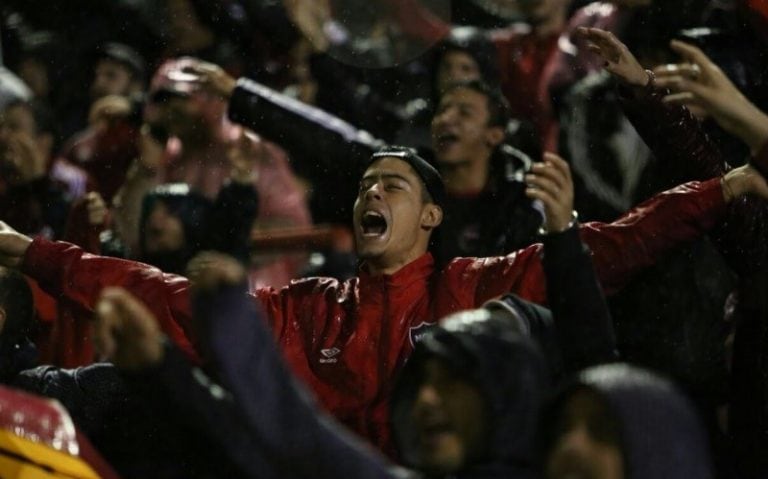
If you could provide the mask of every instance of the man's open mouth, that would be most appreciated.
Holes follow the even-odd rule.
[[[458,135],[448,132],[440,133],[436,138],[438,147],[446,147],[451,145],[458,141],[459,139]]]
[[[377,237],[383,235],[386,231],[388,226],[385,217],[376,211],[366,211],[361,218],[361,226],[363,237]]]

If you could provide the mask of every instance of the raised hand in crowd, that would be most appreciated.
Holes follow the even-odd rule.
[[[119,95],[108,95],[95,101],[90,109],[88,119],[90,126],[98,128],[105,126],[111,122],[120,119],[128,117],[132,112],[132,106],[131,102],[127,97]]]
[[[232,140],[229,145],[227,153],[228,161],[232,168],[230,173],[230,177],[234,182],[242,184],[253,184],[258,176],[260,163],[269,161],[270,155],[266,145],[260,136],[248,130],[238,127],[232,129]]]
[[[283,0],[283,4],[287,13],[292,21],[303,34],[306,39],[314,46],[315,50],[321,52],[327,50],[329,46],[329,42],[328,37],[325,31],[325,26],[331,18],[331,8],[329,0]]]
[[[569,228],[572,221],[574,197],[574,187],[569,165],[560,157],[552,153],[545,153],[543,162],[534,164],[531,171],[526,177],[527,184],[526,195],[530,198],[540,200],[544,205],[546,217],[545,226],[548,233],[561,232]]]
[[[664,98],[666,102],[702,108],[710,115],[727,131],[743,140],[751,149],[754,155],[768,140],[768,115],[761,111],[742,94],[719,67],[698,48],[692,45],[676,40],[671,42],[671,47],[682,56],[682,63],[659,66],[654,70],[656,86],[668,88],[673,92]]]
[[[46,176],[47,160],[35,143],[35,141],[29,134],[22,132],[11,132],[4,136],[0,141],[0,148],[3,150],[0,153],[0,163],[6,163],[11,171],[11,179],[14,183],[21,184],[27,183]]]
[[[148,309],[137,299],[122,288],[105,288],[96,306],[95,313],[94,347],[103,360],[109,360],[119,368],[128,371],[139,371],[156,365],[162,360],[164,352],[162,341],[163,336],[156,319]]]
[[[106,224],[108,213],[108,208],[102,196],[96,191],[87,193],[86,198],[86,205],[88,217],[88,223],[92,226],[98,226]]]
[[[198,83],[199,87],[224,99],[229,99],[236,86],[237,80],[231,76],[219,66],[215,64],[197,60],[191,63],[184,68],[184,72],[198,77],[192,81]]]
[[[629,49],[613,33],[597,28],[579,27],[576,33],[587,41],[587,48],[594,53],[602,57],[604,61],[604,68],[622,82],[634,86],[646,86],[650,80],[649,75]]]
[[[236,285],[245,281],[246,277],[246,271],[242,264],[233,257],[220,253],[210,251],[201,253],[196,256],[188,263],[187,274],[192,288],[196,291],[211,291],[223,285]]]
[[[32,241],[29,237],[18,232],[0,220],[0,265],[10,267],[18,267],[21,263],[23,257]]]

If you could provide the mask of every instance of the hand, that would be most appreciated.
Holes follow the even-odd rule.
[[[24,256],[32,241],[30,237],[23,235],[12,228],[0,220],[0,265],[8,267],[18,267],[21,263]]]
[[[302,33],[307,40],[313,45],[316,51],[323,52],[327,50],[329,46],[329,41],[324,29],[326,24],[331,18],[331,9],[329,0],[283,0],[283,4],[285,9],[292,21]]]
[[[233,138],[228,146],[227,154],[227,158],[231,166],[230,178],[234,181],[241,184],[253,184],[258,177],[259,165],[269,161],[270,155],[265,142],[259,136],[252,132],[241,128],[235,127],[232,131]]]
[[[194,257],[188,265],[187,272],[193,290],[198,291],[211,291],[225,285],[237,285],[243,283],[246,279],[246,273],[242,264],[235,259],[225,254],[213,252],[203,252]]]
[[[237,80],[224,71],[222,68],[215,64],[201,61],[197,61],[183,69],[185,73],[190,73],[197,76],[196,82],[199,87],[208,91],[226,100],[230,98],[236,86]]]
[[[765,179],[755,168],[750,165],[743,165],[745,166],[733,169],[724,176],[722,181],[724,201],[727,203],[746,194],[754,194],[768,200],[768,184]]]
[[[88,216],[88,221],[91,226],[103,226],[106,221],[108,210],[104,201],[100,194],[97,192],[89,192],[85,197]]]
[[[34,139],[28,134],[21,132],[15,132],[9,134],[4,142],[4,146],[3,157],[0,161],[8,162],[15,174],[11,181],[15,183],[24,184],[45,176],[47,167],[47,159],[36,144]]]
[[[595,28],[578,27],[577,34],[587,41],[587,48],[592,52],[602,57],[605,62],[603,67],[618,79],[629,85],[638,86],[646,86],[650,80],[649,75],[630,51],[613,33]]]
[[[108,95],[97,100],[91,107],[88,120],[90,125],[96,127],[105,125],[112,121],[130,116],[132,110],[132,106],[130,100],[124,96],[116,95]]]
[[[141,127],[138,139],[139,163],[148,171],[154,172],[159,168],[162,163],[165,150],[165,146],[152,136],[150,132],[151,128],[149,124],[145,124]]]
[[[655,69],[656,85],[670,89],[674,93],[665,97],[664,102],[702,108],[710,115],[726,130],[745,141],[750,147],[753,153],[757,152],[768,139],[768,117],[745,98],[719,67],[713,62],[697,47],[680,41],[673,41],[670,46],[683,57],[684,63],[660,66]]]
[[[129,371],[139,371],[156,365],[162,361],[164,353],[162,342],[163,337],[155,317],[140,301],[121,288],[105,288],[96,306],[94,345],[101,358],[113,362],[117,367]]]
[[[574,188],[569,166],[563,159],[552,153],[544,153],[544,163],[535,163],[530,174],[526,175],[527,188],[526,195],[530,198],[540,200],[544,205],[546,216],[546,231],[552,233],[565,231],[571,222],[574,198]]]

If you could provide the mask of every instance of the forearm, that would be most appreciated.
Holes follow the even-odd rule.
[[[547,235],[542,239],[543,247],[543,265],[547,286],[548,305],[553,314],[558,342],[561,350],[566,368],[572,372],[592,365],[617,359],[616,342],[610,313],[604,296],[597,279],[588,250],[581,242],[576,228],[572,228],[561,233]]]
[[[231,120],[250,128],[287,149],[294,161],[306,163],[298,165],[299,169],[325,176],[329,172],[348,171],[356,171],[362,161],[367,160],[371,153],[378,149],[383,143],[365,132],[324,111],[281,94],[260,84],[241,77],[238,82],[229,103],[228,113]]]
[[[194,337],[190,328],[188,296],[188,281],[183,277],[167,274],[146,264],[114,258],[93,255],[86,253],[79,247],[63,242],[52,242],[42,239],[36,239],[27,248],[20,267],[23,273],[36,280],[44,291],[55,298],[64,298],[86,311],[92,312],[103,289],[109,286],[119,286],[143,300],[157,318],[163,330],[192,360],[198,358],[189,338]]]
[[[593,252],[596,273],[607,294],[616,291],[629,281],[634,274],[656,262],[664,253],[679,245],[695,240],[718,224],[725,217],[726,205],[720,180],[716,178],[703,182],[693,182],[685,184],[659,194],[631,210],[613,223],[589,223],[582,225],[580,230],[581,238]]]
[[[718,148],[701,129],[699,122],[686,108],[676,105],[665,104],[662,100],[666,92],[661,90],[656,90],[651,87],[637,88],[622,86],[620,90],[621,103],[627,117],[658,160],[664,164],[663,170],[668,181],[675,184],[688,181],[708,179],[723,174],[728,167]]]

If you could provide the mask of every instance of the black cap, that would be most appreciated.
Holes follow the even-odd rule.
[[[423,158],[412,148],[400,146],[385,146],[371,156],[369,165],[382,158],[389,157],[394,157],[406,162],[414,169],[420,178],[431,197],[433,202],[439,206],[444,206],[446,196],[444,183],[440,174],[432,165]]]

